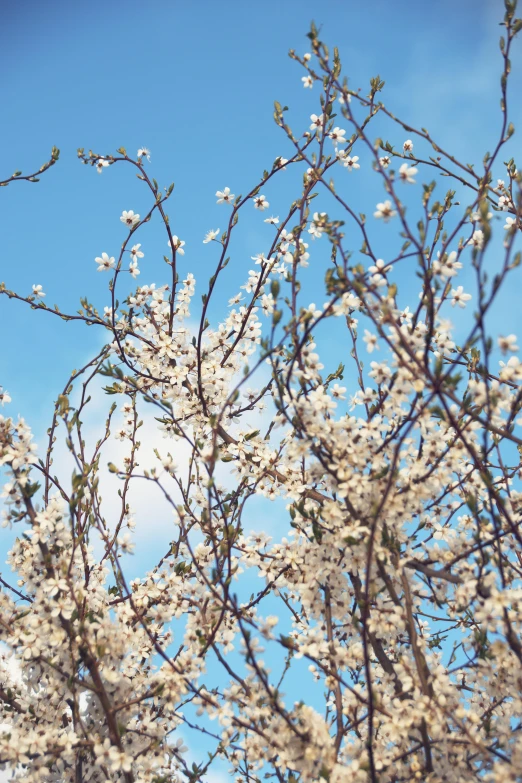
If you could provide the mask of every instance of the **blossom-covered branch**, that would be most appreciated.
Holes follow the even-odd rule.
[[[0,295],[102,331],[107,344],[59,390],[44,447],[37,451],[26,421],[0,416],[0,463],[6,472],[4,522],[19,533],[7,559],[15,576],[0,579],[0,638],[8,650],[0,674],[0,763],[28,783],[57,781],[198,783],[223,763],[237,782],[319,783],[516,782],[522,767],[522,465],[522,368],[516,334],[496,334],[490,324],[506,287],[521,285],[522,176],[509,152],[514,130],[508,115],[511,44],[522,27],[513,0],[506,0],[502,35],[499,134],[479,169],[442,148],[426,129],[415,129],[379,101],[385,83],[376,76],[367,94],[348,86],[337,49],[331,54],[312,24],[309,53],[289,55],[306,70],[301,82],[314,102],[306,130],[291,128],[288,108],[276,101],[274,116],[286,149],[241,196],[236,185],[216,183],[208,191],[225,226],[201,233],[205,253],[217,252],[214,270],[197,303],[193,248],[166,210],[175,185],[162,188],[149,173],[150,153],[142,147],[133,159],[122,146],[115,155],[78,151],[79,159],[103,176],[136,173],[151,201],[143,216],[128,208],[114,224],[119,251],[100,250],[95,269],[109,278],[108,302],[101,308],[83,298],[77,314],[46,306],[41,282],[25,293],[0,285]],[[154,520],[135,518],[131,502],[142,489],[153,490],[171,516],[167,547],[153,569],[131,580],[129,558],[136,545],[135,528]],[[161,285],[135,283],[150,259],[141,227],[151,221],[163,235],[169,279]],[[265,224],[266,244],[253,248],[248,275],[235,253],[236,225],[249,214]],[[376,196],[370,217],[345,183],[366,175]],[[93,439],[84,423],[102,382],[109,403]],[[295,199],[284,209],[276,182],[297,175]],[[155,464],[144,467],[142,439],[153,426]],[[106,457],[115,440],[126,450],[118,465]],[[439,196],[435,172],[452,186]],[[9,393],[0,389],[0,404],[10,403]]]

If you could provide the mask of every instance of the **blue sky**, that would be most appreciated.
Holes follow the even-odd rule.
[[[500,0],[440,0],[436,2],[339,0],[267,0],[263,3],[160,0],[92,0],[87,4],[67,0],[6,0],[0,29],[1,103],[3,110],[0,179],[18,169],[31,172],[46,160],[53,144],[61,149],[60,162],[35,185],[18,183],[0,190],[1,227],[0,280],[20,293],[29,293],[33,283],[43,284],[47,303],[74,313],[83,294],[101,307],[108,302],[106,276],[97,274],[93,259],[103,251],[114,255],[124,236],[119,217],[123,208],[144,212],[149,205],[142,183],[122,167],[112,167],[100,176],[78,163],[76,149],[81,146],[107,155],[123,144],[132,155],[143,144],[152,150],[150,173],[163,185],[176,184],[169,211],[173,231],[187,242],[182,272],[190,271],[207,283],[217,251],[201,243],[206,230],[225,226],[226,213],[215,202],[214,192],[228,184],[236,194],[246,192],[278,155],[291,156],[285,137],[272,121],[274,98],[291,107],[290,122],[302,132],[311,113],[319,111],[317,86],[312,92],[302,89],[300,67],[286,56],[289,48],[308,51],[306,35],[312,18],[321,27],[321,39],[339,48],[351,86],[367,88],[370,77],[380,74],[386,81],[383,102],[412,125],[427,127],[440,143],[468,162],[480,161],[486,149],[492,149],[500,121],[498,106],[500,65],[498,43],[503,4]],[[1,298],[0,302],[1,382],[13,396],[9,413],[22,415],[33,425],[38,441],[48,424],[54,401],[72,369],[89,360],[105,336]],[[252,267],[251,256],[265,250],[272,233],[253,209],[240,230],[228,280],[231,286],[213,312],[216,317]],[[140,282],[163,283],[165,242],[157,224],[144,227],[141,240],[145,253]],[[496,313],[494,326],[508,334],[520,325],[517,291],[507,291]],[[369,211],[376,202],[360,170],[350,182],[350,196],[358,211]],[[281,214],[296,195],[289,172],[288,182],[269,194],[270,214]],[[515,48],[511,97],[522,94],[519,41]],[[143,545],[134,567],[149,566],[153,552]],[[522,129],[522,109],[515,104],[511,119]]]
[[[186,267],[207,281],[215,255],[200,243],[205,230],[222,226],[225,217],[212,196],[217,189],[229,184],[235,193],[244,192],[276,157],[290,149],[271,117],[274,98],[289,104],[294,125],[305,130],[310,112],[317,111],[318,90],[302,90],[300,68],[287,57],[288,48],[307,51],[306,33],[313,18],[322,28],[322,39],[339,47],[352,85],[366,88],[370,77],[378,73],[387,80],[383,100],[413,124],[423,125],[460,156],[480,158],[498,129],[499,26],[504,3],[487,0],[431,3],[393,2],[290,1],[261,3],[160,0],[79,3],[61,0],[45,3],[23,0],[4,4],[0,39],[3,149],[0,170],[8,175],[17,168],[26,172],[44,162],[53,143],[61,149],[61,161],[36,185],[14,184],[0,193],[3,223],[0,277],[11,288],[29,293],[32,283],[42,283],[49,302],[74,312],[83,293],[100,305],[106,303],[106,276],[96,274],[93,258],[104,250],[113,253],[123,237],[118,219],[122,209],[144,210],[147,205],[143,188],[129,172],[113,168],[99,177],[76,160],[78,146],[109,154],[122,144],[133,154],[142,144],[152,149],[151,173],[164,185],[174,180],[177,186],[169,212],[175,230],[187,243]],[[23,305],[0,301],[0,325],[3,335],[2,379],[14,398],[13,408],[34,421],[48,415],[49,406],[68,371],[99,344],[100,335],[46,315],[29,313]],[[237,252],[247,260],[262,249],[259,219],[252,224]],[[160,242],[156,259],[146,252],[140,280],[161,282],[163,247]],[[296,194],[289,189],[271,201],[276,215]],[[520,66],[513,79],[512,96],[521,85]]]
[[[501,119],[498,108],[500,61],[498,42],[503,2],[439,0],[436,4],[406,2],[283,2],[179,2],[171,0],[92,2],[88,5],[58,0],[45,4],[23,0],[6,5],[0,36],[0,60],[5,77],[0,87],[4,112],[0,174],[32,171],[45,160],[53,144],[61,148],[61,161],[36,184],[16,183],[0,191],[2,226],[0,280],[21,293],[29,293],[33,283],[43,284],[47,304],[59,303],[64,311],[75,312],[83,294],[100,307],[108,303],[107,276],[96,272],[94,257],[105,251],[115,255],[125,232],[118,218],[124,208],[144,213],[150,205],[143,185],[124,167],[107,168],[101,175],[77,162],[76,150],[80,146],[105,154],[124,144],[131,155],[143,144],[153,151],[148,170],[162,184],[177,183],[168,211],[174,232],[187,242],[181,272],[192,271],[204,285],[212,272],[218,249],[201,243],[206,230],[224,226],[228,208],[216,205],[215,191],[229,185],[237,195],[251,187],[279,154],[290,158],[291,147],[272,119],[274,98],[290,106],[289,121],[300,133],[309,126],[309,114],[318,111],[318,89],[303,90],[301,68],[287,57],[288,48],[307,52],[309,22],[314,19],[325,42],[339,47],[350,85],[367,89],[370,77],[380,74],[387,82],[382,97],[386,105],[413,125],[427,127],[440,144],[468,162],[481,160],[485,150],[493,148]],[[106,335],[0,298],[0,326],[2,337],[1,382],[14,398],[9,413],[24,415],[41,443],[56,399],[72,369],[86,362],[101,345]],[[263,215],[252,209],[242,217],[225,283],[212,312],[215,318],[226,313],[226,303],[253,267],[250,256],[266,250],[274,229],[262,223]],[[164,282],[166,268],[161,258],[167,247],[160,226],[152,223],[139,230],[144,252],[140,282]],[[383,194],[368,184],[363,167],[344,179],[355,209],[369,213]],[[289,170],[269,194],[270,214],[282,214],[298,192],[299,180]],[[516,288],[507,290],[498,306],[494,326],[509,334],[519,326]],[[522,91],[519,40],[515,46],[511,97]],[[396,227],[375,226],[383,256]],[[513,102],[512,120],[519,126],[522,110]],[[412,281],[405,272],[401,283],[413,292]],[[403,133],[394,130],[393,143],[403,142]],[[339,359],[334,350],[330,358],[336,367]],[[419,184],[409,192],[418,199]]]
[[[367,90],[370,77],[380,74],[387,82],[381,96],[386,105],[412,125],[427,127],[439,143],[466,161],[480,162],[486,149],[493,149],[500,123],[498,42],[503,2],[439,0],[436,4],[378,0],[372,3],[306,0],[262,3],[156,0],[83,4],[58,0],[46,4],[23,0],[7,4],[0,33],[0,60],[5,77],[0,87],[4,112],[0,174],[32,171],[46,159],[53,144],[61,149],[60,161],[36,184],[16,183],[0,190],[2,241],[0,279],[19,293],[30,293],[32,284],[43,284],[47,303],[75,313],[83,294],[101,308],[108,303],[107,275],[97,273],[94,258],[104,251],[114,256],[126,232],[118,219],[124,208],[144,213],[150,206],[144,186],[123,166],[107,168],[101,176],[78,162],[76,151],[79,146],[107,155],[123,144],[132,156],[143,144],[152,150],[149,172],[163,185],[177,184],[168,209],[173,231],[187,242],[180,272],[192,271],[204,286],[213,271],[218,248],[201,243],[208,228],[224,228],[229,208],[216,205],[215,191],[229,185],[236,194],[248,191],[279,154],[290,158],[291,146],[272,120],[274,98],[290,106],[289,121],[299,133],[308,128],[310,113],[319,111],[317,86],[311,91],[302,89],[302,69],[288,58],[288,49],[307,52],[309,24],[314,19],[325,42],[339,47],[350,85]],[[10,414],[22,414],[32,425],[37,443],[43,444],[53,405],[71,370],[84,364],[104,342],[107,334],[28,309],[25,305],[0,297],[0,325],[2,344],[0,381],[11,393]],[[247,209],[240,221],[230,263],[212,313],[215,321],[227,311],[227,303],[254,265],[251,256],[268,249],[274,229],[262,223],[266,214]],[[165,283],[165,238],[160,226],[152,223],[139,230],[142,244],[141,283]],[[361,171],[346,175],[343,186],[356,209],[370,214],[383,195],[382,184],[375,190],[361,151]],[[271,203],[269,214],[283,214],[298,192],[300,176],[289,170],[267,194]],[[508,288],[497,308],[493,328],[508,334],[520,325],[517,289]],[[380,253],[389,258],[389,240],[398,241],[394,223],[375,227]],[[515,45],[511,97],[522,91],[519,40]],[[406,293],[416,294],[416,278],[405,269],[400,282]],[[143,547],[135,569],[151,564],[156,553]],[[331,339],[326,351],[333,368],[343,359]],[[312,267],[306,273],[311,300],[316,294]],[[512,120],[519,126],[522,111],[513,99]],[[405,134],[395,129],[388,138],[400,146]],[[93,424],[105,408],[99,399],[93,412]],[[404,186],[417,201],[421,186]],[[265,517],[261,503],[254,523]],[[432,179],[421,171],[417,180]],[[285,533],[288,521],[279,518]]]

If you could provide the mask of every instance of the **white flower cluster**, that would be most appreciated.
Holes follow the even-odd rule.
[[[274,778],[284,783],[516,782],[522,767],[522,489],[522,364],[514,332],[493,340],[485,325],[497,293],[519,270],[520,177],[510,161],[507,182],[490,185],[493,157],[482,179],[462,163],[454,176],[474,201],[459,210],[452,190],[436,202],[433,183],[423,185],[420,210],[400,202],[398,192],[415,193],[428,164],[449,178],[457,161],[446,152],[428,160],[421,147],[436,145],[426,130],[414,131],[374,101],[380,79],[366,98],[341,83],[338,55],[330,59],[312,26],[312,48],[324,78],[320,113],[298,141],[278,103],[274,117],[296,150],[292,158],[279,158],[243,198],[226,187],[214,193],[229,219],[225,232],[210,229],[203,240],[217,264],[199,303],[189,255],[162,209],[173,188],[162,190],[144,174],[151,153],[142,146],[137,157],[78,154],[96,170],[132,163],[153,198],[144,220],[131,209],[120,218],[128,235],[118,254],[96,256],[97,269],[110,274],[110,301],[101,312],[83,299],[79,318],[110,336],[102,352],[73,375],[55,405],[46,446],[38,457],[26,422],[0,415],[0,466],[5,473],[3,523],[18,533],[8,557],[15,583],[0,577],[0,640],[10,653],[0,667],[0,764],[28,783],[171,783],[204,781],[214,758],[226,762],[236,783]],[[136,547],[135,527],[151,521],[135,519],[129,498],[147,481],[172,511],[168,549],[153,569],[129,579],[128,559]],[[122,271],[136,278],[145,252],[134,236],[156,211],[168,242],[167,283],[140,285],[121,297]],[[250,257],[256,269],[228,266],[239,213],[245,204],[268,238]],[[94,446],[81,425],[90,386],[102,374],[113,403]],[[262,219],[273,178],[302,166],[302,191],[284,214]],[[380,178],[385,195],[369,220],[344,197],[366,168]],[[114,438],[125,453],[120,464],[107,463],[118,485],[116,515],[101,494],[105,448]],[[140,468],[142,409],[152,409],[159,433],[154,468]],[[377,112],[412,135],[398,146],[368,137],[367,125]],[[498,235],[490,209],[511,214],[500,228],[503,259],[491,286],[484,271],[485,253]],[[73,477],[54,475],[55,441],[62,430],[74,465]],[[377,252],[370,225],[381,238],[396,222],[402,237],[395,250]],[[0,292],[46,310],[40,284],[25,298],[1,286]],[[305,88],[321,80],[307,55],[291,55],[306,68]],[[404,280],[419,280],[412,308],[401,305]],[[342,169],[358,173],[338,190],[329,177]],[[234,280],[227,313],[214,292]],[[256,523],[270,501],[275,501],[270,528]],[[322,207],[311,203],[325,188],[332,197]],[[477,315],[465,324],[469,301],[477,302]],[[10,403],[10,394],[0,389],[0,404]],[[369,116],[362,123],[353,105]]]

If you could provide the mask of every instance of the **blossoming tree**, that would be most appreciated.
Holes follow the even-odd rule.
[[[290,54],[305,70],[304,87],[320,93],[320,109],[303,135],[289,127],[286,108],[275,102],[274,120],[287,139],[288,159],[280,157],[246,195],[217,190],[227,229],[209,231],[203,241],[217,249],[219,262],[198,304],[188,251],[165,211],[174,186],[163,189],[148,174],[148,149],[131,158],[122,147],[115,156],[78,151],[79,160],[105,174],[112,168],[135,171],[150,195],[148,214],[122,213],[125,235],[119,254],[100,253],[96,268],[110,276],[110,298],[103,313],[84,299],[78,315],[47,307],[41,283],[27,296],[1,286],[0,294],[27,303],[32,309],[98,327],[108,338],[103,350],[69,378],[55,404],[44,449],[37,453],[26,421],[0,417],[0,461],[6,473],[4,521],[19,533],[8,559],[14,579],[2,580],[0,638],[9,653],[0,672],[0,764],[21,781],[165,782],[210,780],[213,764],[227,764],[231,780],[350,783],[518,781],[522,773],[522,493],[520,487],[522,368],[515,335],[490,335],[487,318],[505,283],[520,284],[521,175],[504,151],[514,131],[508,116],[509,53],[522,20],[515,18],[515,0],[506,0],[503,20],[500,131],[494,150],[479,167],[461,163],[425,130],[411,128],[379,101],[384,82],[375,77],[368,95],[347,85],[337,50],[331,55],[312,25],[309,55]],[[125,567],[133,546],[132,489],[147,482],[172,510],[172,541],[157,566],[131,581]],[[273,234],[239,291],[233,288],[226,317],[212,326],[210,305],[226,276],[235,228],[243,212],[254,208]],[[146,251],[137,234],[153,218],[164,235],[169,276],[164,285],[133,285]],[[343,197],[334,177],[361,177],[365,166],[380,184],[383,199],[369,218]],[[285,537],[270,538],[262,528],[250,532],[250,502],[258,496],[285,504]],[[266,218],[274,180],[294,166],[302,169],[302,188],[283,216]],[[82,430],[91,389],[102,375],[111,404],[92,448]],[[162,432],[153,469],[139,468],[141,413],[146,402]],[[384,221],[399,228],[398,249],[379,259],[373,237]],[[119,480],[119,513],[106,513],[99,485],[105,470]],[[61,431],[75,466],[73,477],[54,475],[53,458]],[[326,328],[335,337],[337,362],[326,370],[317,352]],[[399,306],[399,285],[406,275],[418,281],[418,298]],[[120,465],[104,460],[105,447],[116,436],[128,449]],[[304,274],[323,295],[321,308],[304,300]],[[444,175],[455,189],[440,195],[431,175]],[[262,389],[246,389],[260,368],[266,368]],[[419,189],[421,203],[406,210],[404,200]],[[449,317],[466,306],[456,335]],[[1,185],[38,178],[17,173]],[[494,251],[494,279],[485,271]],[[382,138],[371,135],[376,119]]]

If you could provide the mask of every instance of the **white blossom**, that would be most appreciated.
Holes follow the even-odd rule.
[[[222,191],[217,190],[215,195],[218,197],[217,204],[226,203],[233,203],[235,196],[236,195],[232,194],[229,187],[225,187]]]
[[[218,236],[219,232],[219,228],[215,230],[210,230],[207,232],[203,241],[204,244],[208,243],[212,241]]]
[[[452,289],[451,294],[452,299],[451,302],[452,306],[459,305],[459,307],[464,308],[467,302],[471,300],[472,296],[469,294],[465,293],[463,287],[459,286],[458,288]]]
[[[97,271],[107,271],[114,267],[115,263],[115,257],[110,257],[107,253],[103,252],[100,257],[95,257],[95,262],[98,266],[97,267]]]
[[[376,210],[374,213],[374,217],[379,219],[382,218],[384,222],[388,222],[391,218],[397,215],[397,211],[393,209],[392,203],[389,199],[385,201],[377,204]]]

